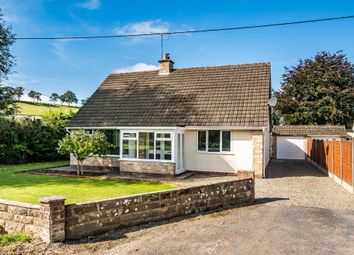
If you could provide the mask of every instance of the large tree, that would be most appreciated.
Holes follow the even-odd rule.
[[[56,103],[59,99],[59,95],[56,93],[52,93],[50,97],[50,101],[54,103]]]
[[[280,90],[276,94],[278,98],[278,103],[275,109],[280,115],[285,124],[313,124],[317,125],[332,124],[334,125],[339,124],[350,128],[353,124],[354,116],[354,65],[350,63],[344,54],[339,52],[333,54],[326,52],[320,52],[315,57],[299,61],[298,65],[293,67],[287,68],[282,77],[282,82]]]
[[[28,93],[28,97],[32,98],[34,103],[36,100],[37,102],[41,101],[41,95],[43,95],[39,92],[37,92],[32,90]]]
[[[20,101],[21,97],[22,95],[23,97],[24,92],[24,88],[20,86],[19,86],[15,88],[14,91],[18,101]]]
[[[2,79],[7,78],[7,76],[10,72],[14,64],[14,58],[10,51],[10,47],[14,42],[14,35],[11,31],[10,27],[6,25],[2,17],[1,8],[0,10],[0,83],[2,82]],[[16,112],[16,106],[14,102],[15,97],[13,88],[7,86],[3,86],[0,84],[0,115],[7,115],[12,114]]]
[[[74,92],[73,94],[73,92],[69,90],[64,93],[64,94],[60,96],[61,101],[64,103],[64,102],[69,104],[69,106],[73,103],[77,103],[78,101],[77,97],[76,96]]]

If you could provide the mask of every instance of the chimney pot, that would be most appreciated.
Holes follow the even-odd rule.
[[[160,65],[159,71],[159,75],[167,75],[173,70],[173,66],[174,62],[171,60],[170,59],[170,55],[171,54],[167,53],[165,55],[164,53],[162,60],[159,61]]]

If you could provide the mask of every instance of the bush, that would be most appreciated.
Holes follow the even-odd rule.
[[[36,120],[26,119],[18,119],[0,118],[0,164],[14,164],[22,163],[66,159],[69,157],[61,155],[57,152],[58,142],[66,135],[66,131],[65,127],[73,115],[73,113],[49,112],[40,119]]]

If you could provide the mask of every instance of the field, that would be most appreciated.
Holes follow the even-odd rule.
[[[17,105],[19,108],[19,112],[18,114],[22,115],[41,116],[49,111],[59,111],[68,112],[70,111],[77,112],[79,108],[75,107],[64,106],[58,105],[54,105],[42,103],[21,102],[20,102],[18,102]]]
[[[10,200],[35,204],[39,204],[38,199],[44,197],[52,195],[63,195],[66,199],[66,204],[92,201],[142,193],[170,189],[175,187],[168,184],[135,181],[115,180],[111,180],[97,177],[93,178],[83,178],[56,176],[40,175],[17,173],[19,171],[38,169],[68,165],[68,161],[56,161],[58,162],[36,163],[17,165],[0,165],[0,199]]]

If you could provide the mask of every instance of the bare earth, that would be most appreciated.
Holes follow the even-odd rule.
[[[180,218],[169,221],[151,225],[147,225],[122,231],[113,231],[106,234],[75,242],[47,245],[37,241],[27,244],[0,247],[0,254],[104,254],[108,255],[119,254],[265,254],[353,254],[354,248],[354,195],[344,190],[309,164],[301,161],[272,161],[268,169],[268,179],[256,180],[256,195],[258,205],[234,209],[186,218]]]

